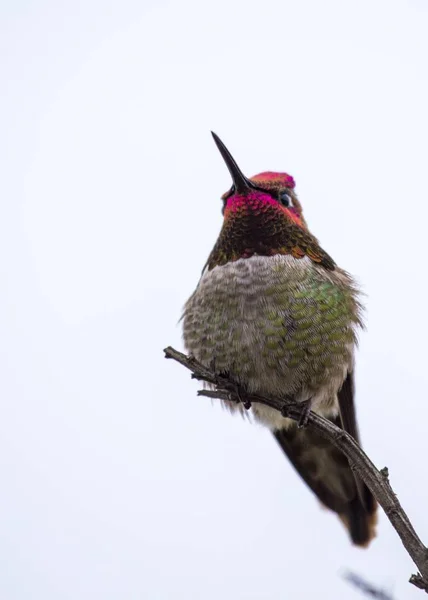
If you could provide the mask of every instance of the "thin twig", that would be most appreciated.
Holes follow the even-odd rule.
[[[409,581],[417,587],[428,593],[428,550],[417,535],[411,523],[391,487],[387,468],[378,470],[353,437],[330,421],[313,412],[309,413],[308,426],[312,427],[322,436],[329,441],[347,457],[351,467],[366,484],[387,516],[400,538],[409,555],[419,570],[417,574],[411,576]],[[193,378],[210,383],[215,388],[211,390],[200,390],[197,395],[242,402],[248,409],[253,402],[262,404],[277,410],[285,417],[298,421],[301,415],[301,408],[296,402],[286,399],[273,398],[248,394],[235,383],[225,376],[219,376],[212,370],[204,366],[196,360],[169,347],[164,350],[166,358],[171,358],[190,370]]]
[[[351,572],[347,572],[343,575],[344,579],[345,579],[365,594],[377,600],[394,600],[392,595],[374,586],[368,582],[363,578],[357,574]]]

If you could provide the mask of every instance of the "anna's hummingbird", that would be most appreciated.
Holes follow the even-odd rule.
[[[246,392],[279,398],[293,398],[303,405],[301,425],[304,425],[309,408],[329,419],[359,440],[354,403],[354,354],[357,328],[362,326],[361,307],[356,286],[351,276],[337,266],[310,232],[303,216],[302,207],[294,191],[295,181],[287,173],[263,172],[249,179],[245,177],[221,140],[213,133],[214,140],[228,168],[233,181],[231,189],[222,196],[224,221],[218,238],[206,264],[196,290],[186,303],[183,315],[184,340],[187,351],[206,366],[213,366],[218,374],[225,374]],[[344,456],[309,427],[300,426],[269,407],[253,403],[252,412],[255,419],[269,427],[277,441],[303,479],[325,506],[337,513],[347,528],[354,544],[366,547],[375,534],[376,502],[365,484],[355,476]],[[242,404],[224,401],[231,411],[243,412]]]

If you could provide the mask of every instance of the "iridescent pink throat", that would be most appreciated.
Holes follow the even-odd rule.
[[[277,211],[278,216],[284,215],[290,219],[300,227],[305,228],[298,211],[293,207],[285,207],[282,205],[269,194],[261,191],[254,190],[245,195],[239,194],[235,194],[227,198],[224,213],[225,221],[229,218],[241,215],[249,212],[255,215],[265,213],[273,208]]]

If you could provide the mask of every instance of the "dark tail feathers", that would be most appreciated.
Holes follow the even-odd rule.
[[[375,528],[377,520],[376,511],[377,505],[371,493],[365,484],[361,480],[357,482],[345,456],[333,446],[309,428],[299,430],[293,423],[289,428],[275,431],[274,435],[282,449],[288,457],[299,474],[319,499],[323,505],[335,512],[348,529],[352,541],[355,545],[366,547],[375,536]],[[334,421],[337,426],[342,426],[338,416]]]

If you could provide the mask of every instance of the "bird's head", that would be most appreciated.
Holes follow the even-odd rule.
[[[208,260],[208,269],[242,258],[248,258],[254,255],[272,256],[276,254],[289,254],[299,259],[307,256],[315,262],[319,262],[330,269],[334,268],[334,262],[320,247],[317,241],[309,231],[302,212],[302,207],[294,191],[295,185],[293,177],[285,173],[266,171],[249,178],[244,175],[226,147],[217,135],[212,133],[215,142],[229,170],[232,180],[232,188],[222,196],[224,223],[217,242]]]

